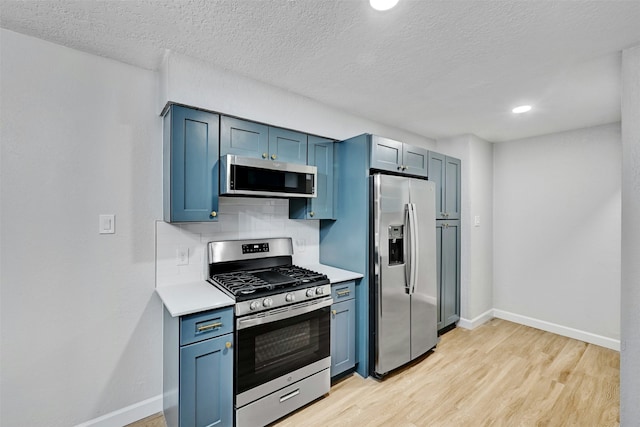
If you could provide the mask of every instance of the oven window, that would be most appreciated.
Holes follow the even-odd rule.
[[[318,319],[314,318],[279,329],[271,331],[256,337],[255,342],[256,353],[255,354],[255,365],[257,370],[268,368],[271,365],[278,363],[285,363],[288,359],[297,357],[301,352],[314,353],[318,351],[319,344],[319,340],[312,338],[313,332],[319,330]]]
[[[236,367],[236,383],[237,393],[241,393],[252,388],[327,357],[330,353],[330,306],[305,314],[274,322],[239,330],[236,351],[237,360]]]

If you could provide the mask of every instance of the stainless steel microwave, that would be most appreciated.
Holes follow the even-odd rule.
[[[259,159],[228,154],[220,157],[220,195],[237,195],[271,197],[291,197],[311,198],[316,197],[317,167],[313,166]]]

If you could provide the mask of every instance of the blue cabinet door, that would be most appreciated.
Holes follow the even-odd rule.
[[[355,298],[332,304],[331,333],[331,376],[333,377],[355,367]]]
[[[444,191],[443,187],[445,181],[444,177],[446,161],[445,156],[439,153],[429,152],[429,172],[428,179],[434,182],[435,186],[435,197],[436,219],[445,219],[443,208],[445,206],[444,199]]]
[[[405,143],[403,147],[402,163],[404,172],[413,175],[427,177],[428,175],[428,167],[429,163],[428,150],[424,148],[410,145]]]
[[[306,134],[285,129],[273,127],[269,127],[269,159],[274,160],[292,163],[303,164],[307,164],[307,136]]]
[[[444,186],[445,190],[444,201],[444,208],[446,219],[451,220],[456,219],[460,219],[461,211],[460,205],[461,203],[461,160],[447,156],[445,166]]]
[[[451,325],[458,321],[460,317],[460,221],[456,220],[452,221],[436,221],[437,276],[438,286],[438,306],[437,327],[438,331]]]
[[[317,177],[316,188],[317,197],[307,199],[299,198],[290,200],[290,218],[295,219],[335,219],[334,206],[334,144],[332,140],[310,135],[308,137],[308,165],[312,165],[317,167]]]
[[[374,135],[371,135],[371,152],[370,167],[376,169],[394,172],[402,172],[403,143],[398,141]]]
[[[218,201],[219,120],[219,115],[184,107],[173,105],[165,116],[164,129],[163,189],[164,195],[164,220],[168,222],[192,222],[217,221]]]
[[[233,334],[227,334],[219,337],[180,347],[179,413],[180,427],[225,427],[233,425]]]
[[[429,172],[428,179],[435,182],[436,188],[436,219],[445,219],[449,220],[460,219],[461,209],[461,160],[433,152],[429,152]]]
[[[220,124],[220,155],[232,154],[247,157],[256,158],[267,159],[269,155],[269,127],[265,125],[257,123],[225,116],[222,116]]]

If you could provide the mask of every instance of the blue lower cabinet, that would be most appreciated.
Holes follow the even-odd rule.
[[[163,335],[163,410],[167,427],[233,427],[233,370],[234,356],[233,307],[186,315],[173,318],[165,308],[164,312]]]
[[[331,328],[331,376],[334,377],[347,371],[355,367],[355,323],[356,319],[355,312],[355,282],[351,282],[339,283],[332,286],[332,292],[335,303],[332,305]]]
[[[182,347],[180,351],[180,427],[192,427],[231,426],[233,418],[233,333]]]

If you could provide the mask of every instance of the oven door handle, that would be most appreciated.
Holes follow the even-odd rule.
[[[292,307],[285,311],[280,311],[283,309],[274,309],[275,314],[270,314],[267,312],[246,318],[237,319],[236,329],[240,330],[259,325],[266,324],[293,317],[299,315],[304,314],[330,306],[333,304],[333,299],[329,297],[316,304],[306,305],[306,304],[301,307]]]

